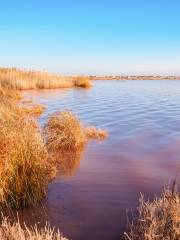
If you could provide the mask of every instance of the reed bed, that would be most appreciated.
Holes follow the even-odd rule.
[[[162,194],[160,198],[156,198],[153,202],[145,201],[142,195],[140,199],[140,204],[137,210],[138,212],[137,218],[135,218],[133,223],[130,224],[130,234],[125,233],[125,239],[128,240],[180,240],[180,192],[178,192],[176,184],[175,183],[172,189],[166,188],[165,189]]]
[[[13,89],[21,90],[38,89],[48,89],[63,88],[78,87],[82,87],[86,88],[91,86],[90,82],[88,78],[82,77],[67,77],[59,75],[52,74],[46,73],[48,72],[34,71],[28,71],[22,70],[15,68],[0,68],[0,85],[6,88]]]
[[[0,239],[3,240],[67,240],[67,238],[63,237],[62,233],[59,231],[56,232],[56,231],[47,224],[45,227],[38,230],[37,226],[29,228],[24,224],[23,227],[20,225],[19,221],[12,223],[6,218],[4,216],[1,224],[0,227]]]

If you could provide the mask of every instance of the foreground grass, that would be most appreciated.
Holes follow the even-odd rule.
[[[34,204],[41,200],[45,196],[47,185],[52,175],[50,163],[48,161],[48,154],[36,120],[25,113],[23,109],[16,104],[12,99],[7,96],[1,94],[0,97],[0,165],[0,208],[7,207],[5,206],[16,208],[16,209]]]
[[[19,222],[18,221],[13,223],[13,224],[6,218],[3,217],[2,224],[1,222],[0,229],[0,239],[3,240],[67,240],[67,238],[63,237],[61,233],[59,231],[55,232],[54,229],[50,228],[48,225],[45,227],[39,230],[38,230],[36,226],[31,228],[29,228],[24,224],[23,229],[21,226]]]
[[[68,77],[52,74],[46,73],[48,72],[32,71],[26,71],[15,68],[0,68],[0,83],[3,87],[11,89],[23,90],[34,89],[48,89],[61,88],[80,87],[87,88],[91,86],[91,84],[88,78],[82,77]]]
[[[130,223],[130,233],[125,235],[126,240],[180,240],[180,193],[177,191],[175,183],[172,190],[166,188],[162,194],[161,197],[157,198],[152,202],[146,202],[142,196],[140,199],[140,204],[138,208],[138,213],[137,217],[131,225]]]

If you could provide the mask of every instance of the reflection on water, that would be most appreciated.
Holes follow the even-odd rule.
[[[84,123],[106,129],[109,133],[109,137],[104,141],[100,143],[93,142],[88,145],[81,157],[77,157],[77,161],[73,161],[73,157],[67,156],[67,165],[62,166],[62,172],[66,172],[66,176],[60,173],[50,186],[45,202],[46,213],[43,217],[37,210],[26,210],[20,214],[22,218],[32,223],[36,221],[41,222],[48,220],[51,224],[61,228],[64,234],[71,239],[76,240],[92,239],[111,240],[119,239],[126,226],[126,209],[135,208],[138,204],[139,193],[143,192],[146,198],[151,198],[155,195],[160,193],[164,184],[175,175],[179,167],[180,145],[180,81],[96,81],[93,88],[88,90],[80,89],[69,89],[34,91],[24,92],[25,97],[30,98],[36,102],[47,105],[47,111],[41,116],[40,121],[43,126],[49,114],[61,110],[67,109],[73,111]],[[69,168],[69,172],[65,171]]]
[[[79,149],[74,152],[68,151],[59,152],[57,151],[52,153],[51,156],[51,160],[55,162],[55,164],[57,167],[58,172],[57,173],[58,176],[64,176],[68,177],[75,175],[78,168],[80,164],[80,161],[82,157],[83,151],[83,149]]]

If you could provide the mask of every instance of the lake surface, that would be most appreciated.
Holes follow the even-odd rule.
[[[138,205],[138,200],[141,192],[148,198],[152,199],[154,195],[159,195],[164,185],[167,181],[175,176],[180,165],[180,81],[110,81],[94,81],[92,88],[87,90],[78,88],[68,89],[33,91],[28,91],[24,92],[24,96],[31,99],[35,102],[43,104],[47,106],[47,111],[41,116],[40,121],[42,125],[46,122],[49,115],[55,112],[67,109],[74,112],[80,118],[83,123],[106,129],[109,133],[109,137],[105,140],[101,142],[92,141],[87,146],[81,156],[76,163],[65,176],[59,175],[49,187],[47,198],[44,202],[44,210],[39,214],[37,209],[24,210],[19,215],[29,223],[38,222],[41,224],[47,220],[53,225],[60,228],[66,237],[73,240],[90,240],[94,239],[107,240],[119,240],[126,228],[126,209],[135,209]]]

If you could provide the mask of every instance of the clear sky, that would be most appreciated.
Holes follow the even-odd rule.
[[[43,70],[65,74],[180,74],[180,0],[20,0],[2,0],[0,3],[0,65]]]

